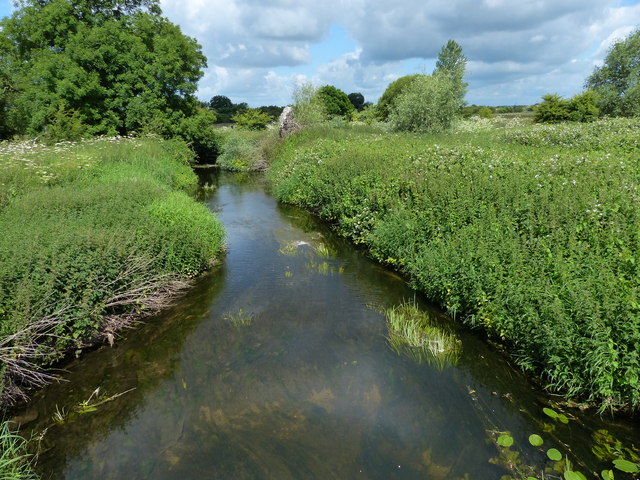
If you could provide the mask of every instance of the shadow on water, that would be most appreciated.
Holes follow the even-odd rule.
[[[575,454],[590,472],[603,467],[590,456],[590,433],[604,427],[631,443],[638,443],[631,424],[609,424],[590,414],[577,415],[566,425],[551,421],[540,412],[551,401],[479,338],[451,323],[448,318],[408,288],[398,276],[371,261],[312,216],[296,208],[279,205],[265,191],[263,177],[199,172],[203,186],[200,197],[217,213],[228,231],[228,251],[223,265],[205,277],[171,309],[149,320],[115,347],[100,349],[67,366],[66,381],[39,392],[29,408],[40,413],[37,421],[28,428],[37,435],[44,432],[39,467],[45,478],[84,479],[301,479],[415,479],[496,478],[514,472],[504,466],[517,460],[534,465],[539,473],[547,464],[543,452],[527,445],[527,436],[539,432],[552,445]],[[383,310],[413,298],[435,326],[440,325],[462,342],[457,359],[435,366],[391,349]],[[69,416],[63,424],[52,421],[55,412],[71,412],[99,386],[107,396],[134,389],[92,411]],[[491,464],[488,460],[505,452],[489,438],[507,430],[514,436],[521,460],[503,456]]]

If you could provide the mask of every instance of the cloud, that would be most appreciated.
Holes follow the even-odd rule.
[[[223,94],[251,104],[288,102],[296,78],[307,78],[319,85],[330,83],[348,92],[359,91],[369,100],[376,100],[390,81],[408,72],[408,65],[431,62],[448,39],[452,38],[462,45],[470,61],[468,70],[469,100],[476,103],[501,103],[500,98],[526,103],[535,100],[540,94],[559,90],[570,94],[580,91],[585,78],[605,55],[612,41],[625,36],[640,24],[640,5],[622,6],[622,0],[446,0],[330,0],[320,2],[314,0],[161,0],[166,15],[202,44],[210,66],[201,83],[200,95]],[[352,43],[340,49],[332,39],[333,29],[337,24],[346,31]],[[323,51],[324,61],[318,62],[318,51]]]

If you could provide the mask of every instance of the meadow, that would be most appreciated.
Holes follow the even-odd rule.
[[[373,257],[405,274],[413,286],[444,307],[450,314],[484,333],[512,356],[522,369],[538,376],[549,390],[604,408],[637,409],[640,403],[640,308],[638,267],[640,242],[640,168],[638,164],[640,119],[605,119],[589,124],[534,125],[508,119],[463,121],[450,133],[435,135],[388,133],[374,126],[314,127],[288,138],[276,151],[268,174],[277,199],[309,209],[333,223],[340,233],[367,247]]]
[[[121,329],[132,324],[142,315],[164,307],[173,296],[187,286],[187,281],[212,265],[222,254],[224,235],[222,226],[206,207],[192,199],[198,181],[190,166],[194,155],[183,141],[164,141],[158,138],[127,138],[115,137],[60,143],[48,146],[26,142],[0,142],[0,389],[0,395],[5,403],[19,399],[25,387],[42,385],[52,378],[43,368],[68,354],[99,342],[113,343]]]

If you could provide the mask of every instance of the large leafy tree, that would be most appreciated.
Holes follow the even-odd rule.
[[[465,102],[464,98],[467,90],[467,84],[463,80],[466,67],[467,59],[464,55],[462,48],[458,43],[453,40],[449,40],[442,48],[439,54],[434,71],[434,75],[445,75],[450,80],[453,87],[455,96],[460,107],[461,108],[465,106]]]
[[[640,28],[635,31],[625,39],[613,45],[607,55],[602,66],[596,68],[586,82],[586,87],[595,91],[599,98],[599,106],[603,113],[618,116],[627,116],[640,115]]]
[[[406,88],[416,79],[423,75],[415,74],[401,77],[390,83],[378,101],[376,112],[378,116],[381,120],[387,120],[389,116],[394,109],[398,99]]]
[[[11,17],[0,21],[0,60],[10,73],[11,98],[5,100],[9,124],[4,133],[37,135],[45,131],[65,110],[85,127],[87,134],[127,134],[148,130],[168,136],[178,135],[195,123],[190,117],[205,115],[208,122],[212,116],[199,108],[194,95],[207,60],[195,40],[182,34],[179,28],[162,16],[157,0],[24,0]]]
[[[320,101],[324,105],[324,109],[327,116],[332,117],[339,116],[348,118],[355,112],[355,108],[349,99],[346,93],[335,87],[330,85],[326,85],[317,90],[316,95]]]

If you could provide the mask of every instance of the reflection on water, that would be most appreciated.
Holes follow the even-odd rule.
[[[509,431],[523,448],[521,458],[541,469],[546,465],[544,453],[525,447],[528,434],[544,431],[548,444],[568,448],[592,470],[601,466],[591,461],[589,433],[604,427],[629,440],[635,435],[628,425],[606,425],[589,414],[547,429],[541,410],[550,401],[480,340],[448,323],[445,317],[417,297],[416,304],[431,318],[437,318],[439,327],[424,344],[435,358],[447,351],[447,341],[461,342],[448,362],[423,362],[394,350],[383,311],[415,296],[396,275],[375,264],[303,211],[278,204],[265,192],[260,176],[209,175],[203,197],[226,225],[229,251],[223,264],[198,282],[194,289],[171,309],[148,321],[113,348],[104,347],[67,366],[66,380],[39,393],[30,407],[40,414],[32,429],[43,436],[39,468],[46,478],[65,479],[396,479],[498,478],[507,472],[503,462],[488,462],[502,453],[490,439],[493,432]],[[73,411],[99,387],[105,397],[133,389],[92,411],[73,415],[61,424],[51,420],[56,411]]]

